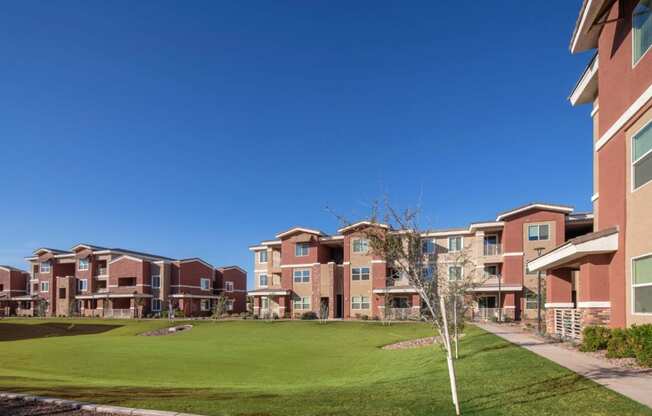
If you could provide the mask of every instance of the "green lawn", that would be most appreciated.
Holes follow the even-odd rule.
[[[452,415],[447,372],[443,355],[436,347],[393,351],[377,348],[388,343],[431,335],[425,324],[396,324],[388,328],[376,323],[261,322],[257,321],[197,322],[191,331],[172,336],[142,338],[138,333],[169,325],[163,321],[55,321],[6,319],[0,321],[0,390],[25,392],[127,406],[183,411],[212,415]],[[458,372],[462,410],[464,415],[652,415],[652,410],[605,389],[525,350],[514,346],[472,326],[462,341]]]

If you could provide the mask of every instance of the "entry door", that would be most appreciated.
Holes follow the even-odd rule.
[[[484,296],[479,298],[479,307],[482,308],[496,308],[496,297],[494,296]]]

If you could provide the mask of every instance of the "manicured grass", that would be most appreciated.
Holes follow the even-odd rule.
[[[165,321],[58,321],[24,320],[1,320],[0,325],[0,390],[17,391],[119,405],[191,412],[212,415],[452,415],[448,378],[443,354],[435,347],[406,350],[381,350],[380,345],[432,335],[425,324],[400,324],[384,327],[377,323],[260,322],[195,322],[191,331],[172,336],[156,337],[136,336],[144,331],[169,326]],[[492,335],[471,326],[461,344],[462,356],[457,365],[463,415],[652,415],[651,410]],[[114,326],[102,332],[101,324]]]

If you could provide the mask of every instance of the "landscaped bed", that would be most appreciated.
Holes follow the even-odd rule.
[[[291,322],[229,321],[225,322],[193,321],[193,329],[172,336],[144,337],[138,334],[171,326],[168,321],[0,320],[0,390],[20,392],[122,406],[180,411],[211,415],[452,415],[448,377],[443,355],[438,347],[385,350],[381,346],[433,335],[426,324],[398,324],[387,327],[375,322]],[[642,406],[531,353],[476,328],[470,326],[461,342],[461,356],[457,369],[463,414],[484,415],[652,415],[652,410]],[[42,326],[58,324],[55,330]],[[91,330],[83,327],[86,323],[94,326]],[[112,325],[104,332],[101,325]]]

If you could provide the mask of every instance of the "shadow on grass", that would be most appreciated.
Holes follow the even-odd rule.
[[[585,382],[587,381],[582,376],[575,374],[569,374],[561,376],[554,377],[533,383],[527,384],[501,391],[493,392],[469,398],[460,403],[466,414],[483,413],[488,410],[501,408],[508,404],[511,406],[532,403],[552,398],[558,398],[562,396],[592,389],[600,389],[599,385]]]
[[[120,327],[123,325],[108,325],[50,322],[38,324],[20,324],[0,322],[0,342],[53,337],[71,336],[97,334],[109,331]]]

